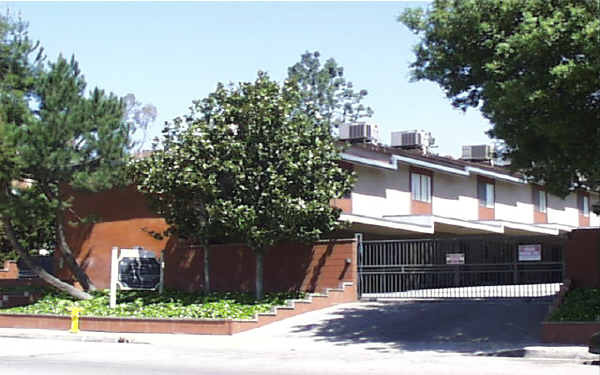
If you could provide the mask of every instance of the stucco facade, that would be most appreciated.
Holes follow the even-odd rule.
[[[596,227],[600,225],[600,218],[591,211],[591,206],[598,201],[598,194],[591,192],[575,191],[563,199],[545,192],[543,187],[526,182],[521,176],[511,174],[508,170],[494,166],[370,145],[354,144],[342,154],[344,161],[350,165],[357,175],[357,181],[351,196],[351,203],[346,206],[341,219],[351,223],[352,230],[378,232],[382,234],[434,234],[438,233],[461,234],[474,234],[499,233],[519,235],[536,234],[558,235],[581,227]],[[586,205],[590,211],[584,215],[581,202],[581,195],[590,197]]]

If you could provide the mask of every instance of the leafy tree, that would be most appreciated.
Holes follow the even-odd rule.
[[[122,170],[125,163],[129,141],[130,125],[123,121],[124,105],[122,100],[97,88],[85,95],[86,84],[74,58],[67,60],[61,56],[53,63],[44,64],[39,47],[28,39],[25,24],[5,18],[0,20],[4,34],[0,40],[0,47],[3,51],[0,63],[0,160],[0,218],[10,243],[29,267],[48,283],[79,298],[91,298],[89,294],[78,290],[47,273],[31,261],[24,246],[28,245],[27,240],[18,237],[24,231],[19,229],[25,227],[31,234],[39,222],[31,220],[32,213],[49,210],[53,222],[55,241],[67,265],[85,290],[95,289],[88,277],[76,262],[64,236],[64,224],[68,218],[76,218],[69,206],[69,197],[62,193],[60,187],[68,185],[83,189],[96,190],[110,187],[123,178]]]
[[[415,49],[416,59],[411,66],[414,79],[438,82],[455,107],[465,110],[470,107],[480,109],[482,113],[494,126],[488,135],[505,141],[508,148],[507,157],[511,159],[513,168],[524,172],[534,180],[544,182],[550,191],[564,197],[575,186],[600,187],[600,164],[595,160],[600,150],[600,29],[600,3],[595,0],[517,0],[506,1],[486,0],[436,0],[426,9],[408,9],[398,19],[421,38]]]
[[[281,86],[260,71],[256,81],[227,87],[221,84],[207,98],[195,102],[189,115],[178,118],[165,129],[164,150],[156,150],[152,157],[135,163],[134,170],[140,190],[146,193],[179,234],[189,236],[199,233],[198,238],[208,234],[210,239],[225,238],[246,243],[256,254],[256,297],[263,298],[263,256],[273,245],[286,240],[311,242],[338,227],[339,209],[330,207],[330,199],[340,197],[351,189],[354,177],[339,166],[339,150],[330,131],[329,121],[318,116],[319,108],[304,102],[303,92],[295,81],[287,81]]]
[[[125,104],[125,113],[124,115],[126,123],[130,126],[130,136],[133,137],[138,130],[142,130],[142,138],[137,141],[131,141],[129,148],[136,151],[141,151],[141,149],[145,143],[147,134],[150,124],[154,122],[158,114],[157,107],[150,103],[144,104],[136,99],[135,94],[129,93],[122,98]]]
[[[320,55],[319,51],[311,52],[306,51],[299,62],[288,68],[288,80],[295,80],[300,87],[302,96],[302,107],[306,110],[309,106],[317,110],[318,116],[329,122],[332,129],[337,127],[341,124],[349,122],[357,122],[360,118],[372,116],[373,110],[369,107],[365,107],[361,102],[368,93],[365,89],[355,92],[352,82],[347,81],[344,75],[344,69],[332,58],[328,59],[322,66],[320,60]]]
[[[166,221],[169,227],[164,233],[149,233],[155,237],[174,236],[189,243],[202,245],[204,252],[204,290],[210,291],[209,263],[210,245],[225,241],[226,231],[222,224],[209,214],[210,205],[205,204],[223,196],[217,183],[222,181],[222,160],[218,158],[225,152],[204,146],[205,140],[184,127],[185,119],[178,118],[172,123],[166,123],[163,131],[162,150],[159,150],[157,141],[153,146],[153,152],[146,158],[134,161],[131,165],[131,170],[139,190],[146,194],[151,208]],[[210,143],[220,149],[228,146],[220,141],[227,139],[223,137]]]

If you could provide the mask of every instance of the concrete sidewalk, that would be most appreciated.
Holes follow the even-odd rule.
[[[524,304],[490,303],[478,303],[470,304],[397,302],[399,303],[349,303],[303,314],[256,329],[230,336],[163,334],[114,333],[85,331],[75,334],[66,331],[30,329],[0,328],[0,338],[38,339],[106,343],[122,343],[199,350],[224,351],[288,353],[296,351],[304,356],[318,356],[323,353],[352,357],[377,352],[384,356],[396,356],[400,354],[412,354],[430,356],[458,355],[483,357],[532,358],[574,361],[595,361],[600,359],[598,355],[588,354],[588,348],[583,346],[544,345],[535,339],[535,330],[531,326],[531,313],[541,307]],[[482,324],[491,320],[495,322],[495,326],[491,328]],[[511,311],[515,314],[512,318],[506,315]],[[434,329],[426,330],[433,325]],[[458,315],[463,321],[457,320]]]
[[[327,353],[327,357],[349,360],[373,360],[377,358],[384,360],[395,358],[423,358],[427,360],[431,358],[450,358],[454,357],[519,359],[579,364],[589,364],[600,359],[598,355],[588,353],[587,347],[575,346],[528,346],[516,348],[512,350],[484,351],[467,354],[447,351],[442,353],[433,349],[429,350],[422,348],[418,351],[402,352],[373,351],[373,347],[367,344],[350,346],[341,346],[323,345],[323,343],[295,342],[280,339],[264,341],[256,347],[256,337],[195,335],[114,333],[92,332],[81,332],[77,334],[53,330],[19,329],[4,329],[0,330],[0,343],[3,338],[41,340],[52,342],[59,340],[87,343],[105,343],[110,344],[123,343],[123,350],[128,351],[134,347],[152,347],[173,350],[180,352],[233,353],[240,357],[261,355],[275,358],[283,356],[290,360],[309,360],[320,357],[322,353]]]

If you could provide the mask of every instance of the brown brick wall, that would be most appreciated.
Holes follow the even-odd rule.
[[[0,269],[0,280],[15,279],[19,278],[18,277],[18,270],[17,263],[14,261],[5,261],[2,269]]]
[[[547,343],[554,343],[578,345],[589,345],[589,341],[592,335],[600,330],[600,323],[594,322],[543,322],[541,330],[541,341]]]
[[[92,214],[96,219],[95,223],[66,226],[66,237],[78,262],[99,289],[109,288],[109,279],[111,250],[113,246],[128,248],[135,246],[141,246],[158,254],[165,248],[172,245],[166,239],[158,240],[151,236],[150,232],[162,233],[167,227],[165,221],[149,210],[144,197],[136,191],[135,186],[95,193],[79,192],[70,190],[64,192],[73,194],[75,198],[72,206],[79,217],[86,217]],[[68,270],[64,268],[58,250],[55,254],[57,275],[63,279],[74,280]]]
[[[566,254],[565,258],[566,264],[566,278],[571,279],[573,288],[600,288],[600,229],[580,229],[570,232],[566,246]]]
[[[330,203],[332,207],[336,207],[342,210],[343,213],[352,213],[352,199],[348,198],[343,198],[339,199],[332,199]]]
[[[486,207],[479,204],[478,209],[478,214],[479,220],[494,220],[495,218],[495,208],[491,207]]]
[[[98,219],[95,223],[66,228],[67,239],[78,261],[98,288],[108,288],[110,277],[110,260],[112,247],[128,248],[140,245],[158,255],[164,250],[166,266],[165,286],[189,291],[203,289],[203,253],[201,248],[191,248],[173,239],[155,239],[150,233],[164,231],[167,227],[165,221],[150,211],[143,196],[131,186],[126,188],[97,193],[69,192],[76,196],[72,206],[79,216],[95,215]],[[354,240],[337,240],[333,242],[320,242],[314,245],[284,244],[269,250],[264,259],[264,285],[266,291],[298,290],[319,291],[327,287],[338,287],[341,281],[356,281],[356,248]],[[253,253],[242,244],[212,246],[211,253],[211,290],[233,290],[250,291],[254,289],[255,279],[255,258]],[[55,257],[59,277],[69,280],[73,279],[67,269],[62,266],[58,252]],[[346,265],[345,258],[350,258],[350,263]]]
[[[299,290],[320,292],[325,288],[337,288],[343,281],[356,282],[357,271],[356,246],[353,240],[335,240],[319,242],[313,245],[283,244],[268,251],[264,258],[264,291],[278,291]],[[255,285],[255,256],[251,250],[240,244],[211,246],[210,253],[211,290],[229,290],[252,291]],[[166,264],[165,283],[167,287],[191,291],[203,289],[203,248],[190,247],[186,249],[172,249],[166,252],[165,260]],[[348,258],[350,263],[345,262]]]
[[[547,223],[547,213],[545,212],[540,212],[534,209],[534,223],[536,224],[543,223]]]

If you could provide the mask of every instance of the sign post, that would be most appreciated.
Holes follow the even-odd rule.
[[[111,257],[111,263],[110,286],[110,308],[116,308],[116,292],[118,276],[118,255],[119,247],[113,247]]]
[[[117,246],[112,248],[111,266],[110,303],[110,308],[116,308],[116,297],[117,289],[126,290],[158,290],[161,294],[164,289],[164,261],[162,256],[157,260],[153,252],[144,249],[140,246],[130,249],[119,249]]]

